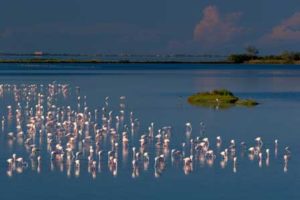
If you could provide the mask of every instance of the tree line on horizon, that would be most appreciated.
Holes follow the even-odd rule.
[[[283,51],[281,54],[277,55],[270,55],[260,56],[259,53],[259,49],[254,46],[249,46],[245,48],[245,53],[239,54],[232,54],[228,56],[228,61],[235,63],[269,63],[288,64],[293,64],[295,63],[300,62],[300,52],[287,51]]]

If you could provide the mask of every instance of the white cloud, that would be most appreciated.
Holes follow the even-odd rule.
[[[194,40],[211,46],[218,45],[221,43],[225,43],[230,41],[238,35],[243,32],[243,28],[239,27],[237,23],[241,16],[241,12],[230,13],[222,16],[219,12],[216,6],[207,6],[203,11],[203,17],[199,23],[196,26],[194,30]]]

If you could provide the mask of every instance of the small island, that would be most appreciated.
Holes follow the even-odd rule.
[[[191,105],[207,107],[220,108],[228,108],[236,105],[241,106],[252,107],[258,105],[259,103],[252,99],[241,99],[237,97],[231,92],[225,89],[221,89],[219,90],[215,90],[208,92],[203,92],[195,94],[189,97],[188,96],[188,101]]]

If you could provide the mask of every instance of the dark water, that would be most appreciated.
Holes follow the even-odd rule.
[[[167,70],[164,66],[154,65],[155,70],[147,66],[133,67],[124,65],[109,70],[108,66],[90,71],[72,69],[68,70],[50,71],[46,69],[31,71],[26,70],[14,72],[11,68],[20,68],[20,65],[2,65],[1,78],[1,84],[15,84],[20,87],[24,84],[49,85],[54,81],[58,84],[68,84],[71,92],[67,98],[58,97],[57,104],[63,106],[76,106],[75,86],[80,86],[80,95],[85,96],[90,111],[97,109],[101,110],[106,96],[110,96],[109,107],[115,114],[119,112],[119,96],[126,96],[126,118],[125,123],[129,123],[129,112],[134,112],[134,118],[138,118],[140,125],[133,140],[130,134],[129,153],[127,160],[122,155],[122,143],[120,142],[117,152],[119,157],[117,175],[113,176],[109,170],[105,159],[101,172],[97,171],[94,178],[88,171],[86,158],[82,159],[79,177],[74,174],[74,163],[69,174],[65,161],[62,170],[57,166],[51,169],[51,160],[44,143],[41,146],[40,155],[42,159],[39,173],[37,168],[31,166],[29,156],[23,145],[14,140],[10,143],[7,135],[9,131],[13,131],[14,123],[8,128],[1,132],[0,151],[0,177],[1,199],[133,199],[275,199],[300,199],[300,173],[300,152],[299,148],[300,134],[299,130],[300,120],[300,68],[292,66],[265,66],[261,67],[241,66],[174,66]],[[174,148],[181,149],[181,142],[186,142],[185,123],[190,121],[193,127],[192,138],[200,136],[200,121],[205,124],[204,136],[209,138],[216,157],[212,165],[195,161],[193,165],[193,169],[189,174],[185,174],[181,162],[177,165],[171,163],[170,157],[166,157],[166,166],[159,178],[155,177],[154,162],[156,151],[155,145],[149,147],[150,160],[148,170],[140,169],[138,176],[132,177],[131,147],[139,145],[138,139],[141,135],[146,133],[151,122],[155,122],[155,135],[160,127],[172,126],[172,134],[169,150]],[[253,98],[260,102],[259,106],[252,108],[235,107],[224,110],[219,110],[189,106],[186,102],[187,95],[200,91],[212,90],[216,88],[227,88],[242,98]],[[248,158],[248,153],[242,157],[240,142],[245,141],[248,146],[255,145],[254,139],[259,136],[263,139],[264,144],[263,148],[270,148],[270,162],[268,167],[265,162],[266,157],[264,153],[261,167],[256,156],[253,161]],[[237,155],[236,172],[234,172],[233,162],[230,158],[225,168],[221,168],[219,152],[229,146],[230,139],[235,139],[237,146]],[[7,175],[8,165],[6,161],[14,153],[23,157],[30,165],[21,173],[13,172],[12,176]],[[7,105],[15,105],[11,92],[6,92],[0,100],[0,115],[7,117]],[[286,145],[290,147],[292,153],[285,172],[283,156]],[[216,136],[221,136],[223,141],[219,151],[215,145]],[[276,158],[274,152],[274,139],[279,139],[278,154]],[[63,64],[49,67],[63,69]]]

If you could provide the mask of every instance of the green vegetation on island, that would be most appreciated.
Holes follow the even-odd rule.
[[[239,63],[252,64],[300,64],[300,52],[293,52],[285,51],[282,53],[278,55],[271,55],[259,56],[259,51],[256,47],[250,46],[246,48],[246,52],[242,54],[231,54],[228,58],[228,62],[239,64]]]
[[[237,97],[231,92],[225,89],[221,89],[219,90],[215,90],[208,92],[203,92],[195,94],[189,97],[188,96],[188,101],[191,105],[207,107],[218,108],[228,108],[236,105],[250,107],[258,105],[259,103],[252,99],[241,99]]]

